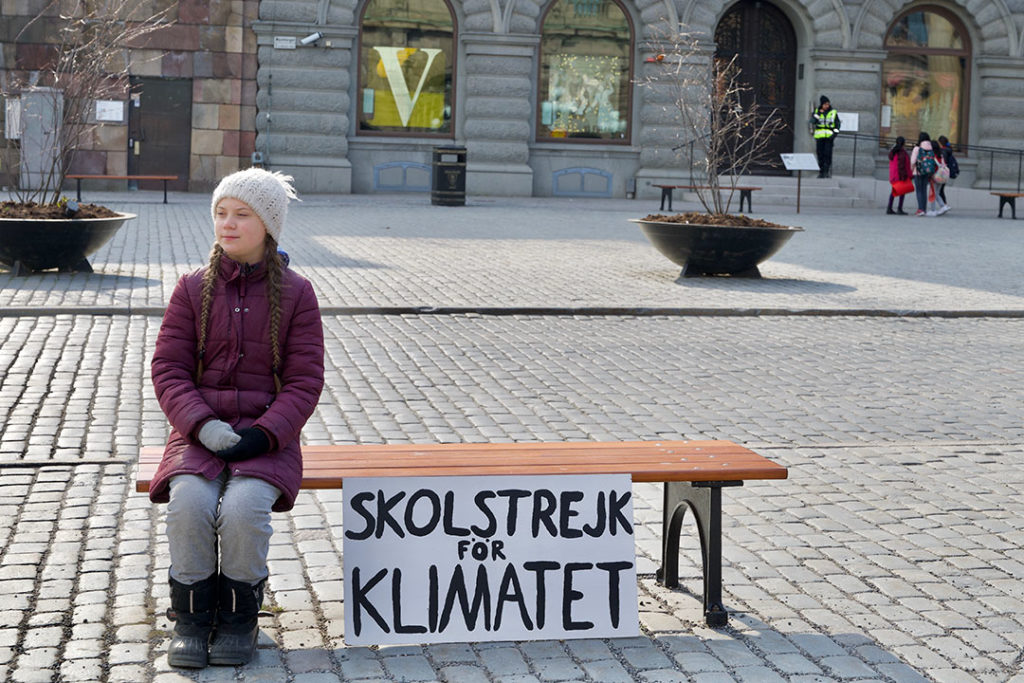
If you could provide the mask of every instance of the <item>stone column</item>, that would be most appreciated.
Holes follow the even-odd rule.
[[[464,48],[465,64],[462,70],[464,83],[461,88],[465,101],[461,131],[467,147],[467,190],[469,194],[511,196],[531,196],[533,192],[533,174],[529,164],[533,94],[535,59],[539,38],[535,35],[504,35],[469,32],[460,35]]]
[[[350,126],[350,67],[354,57],[356,28],[303,24],[278,24],[269,21],[253,24],[258,40],[257,103],[255,151],[262,155],[265,167],[294,175],[296,188],[301,192],[328,193],[350,193],[352,185],[347,138]],[[316,44],[288,49],[273,46],[275,36],[303,37],[317,31],[324,35]]]
[[[841,132],[834,145],[833,160],[833,176],[854,176],[854,163],[856,177],[872,177],[880,151],[877,139],[864,138],[857,141],[855,157],[853,138],[842,135],[843,130],[851,132],[848,123],[853,120],[843,114],[858,114],[858,132],[871,136],[879,136],[879,104],[881,92],[881,66],[886,53],[876,50],[846,50],[814,48],[809,53],[812,101],[816,104],[820,95],[825,94],[838,113],[841,123]],[[809,136],[806,122],[810,111],[802,111],[798,101],[795,119],[795,136]],[[888,166],[886,161],[884,179],[888,179]]]
[[[969,131],[971,144],[1009,150],[1018,150],[1024,135],[1024,120],[1021,116],[1021,109],[1024,102],[1024,66],[1019,58],[987,56],[977,58],[977,80],[973,86],[972,100],[985,102]],[[1018,155],[980,151],[962,159],[958,155],[962,176],[974,165],[976,178],[968,177],[978,187],[988,188],[990,177],[992,188],[1018,187],[1023,172],[1021,159]],[[958,178],[957,183],[966,182]]]

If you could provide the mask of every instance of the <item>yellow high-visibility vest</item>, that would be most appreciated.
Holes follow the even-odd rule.
[[[812,115],[815,121],[814,130],[814,139],[832,138],[838,131],[840,126],[837,112],[835,109],[831,109],[822,115],[818,109]]]

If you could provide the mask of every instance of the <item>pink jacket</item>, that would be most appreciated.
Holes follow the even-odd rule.
[[[894,153],[890,151],[889,174],[889,182],[892,183],[902,180],[909,180],[912,174],[910,156],[905,149],[902,148]]]
[[[158,335],[151,367],[155,394],[172,428],[149,494],[153,503],[167,502],[169,478],[179,474],[200,474],[212,480],[221,473],[226,464],[198,442],[196,435],[206,420],[220,419],[239,429],[257,425],[271,436],[271,453],[231,464],[232,474],[262,478],[283,492],[272,508],[280,512],[291,509],[301,483],[302,464],[299,440],[300,430],[316,407],[324,382],[324,354],[323,331],[317,300],[309,282],[286,267],[282,275],[280,335],[281,343],[281,392],[276,394],[271,370],[272,352],[269,340],[270,319],[264,266],[243,266],[225,257],[222,261],[210,313],[203,375],[198,387],[195,382],[203,268],[181,277],[173,293]]]

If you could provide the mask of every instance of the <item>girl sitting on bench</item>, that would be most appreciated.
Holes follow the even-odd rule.
[[[277,249],[290,198],[296,197],[288,176],[252,168],[225,177],[214,191],[211,204],[215,239],[208,266],[181,277],[173,293],[159,332],[152,362],[152,377],[156,395],[172,429],[149,492],[152,502],[168,502],[166,527],[171,561],[169,572],[171,611],[175,624],[167,658],[172,667],[245,664],[254,656],[271,533],[270,512],[291,510],[301,483],[300,431],[314,410],[324,383],[323,329],[317,301],[310,282],[288,268],[288,257]]]

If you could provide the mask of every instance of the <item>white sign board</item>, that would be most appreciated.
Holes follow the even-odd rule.
[[[293,36],[274,36],[273,48],[278,49],[285,49],[294,50],[297,46],[297,39]]]
[[[350,645],[624,637],[638,635],[638,612],[631,479],[624,475],[413,477],[350,478],[343,483],[345,642]]]
[[[841,125],[840,129],[844,132],[859,132],[859,113],[850,113],[844,112],[839,114],[840,121]]]
[[[17,97],[9,97],[5,99],[5,138],[10,139],[20,139],[21,135],[21,100]]]
[[[95,101],[95,117],[97,121],[114,122],[124,122],[124,104],[122,101],[100,100]]]
[[[791,171],[794,170],[812,170],[816,171],[820,170],[817,160],[814,154],[806,153],[782,153],[780,156],[786,169]]]

